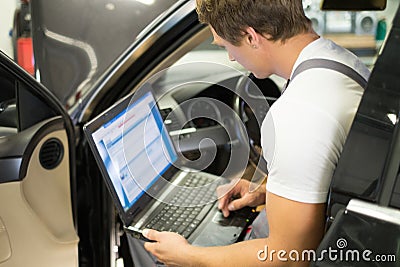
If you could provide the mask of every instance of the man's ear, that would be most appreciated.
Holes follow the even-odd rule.
[[[261,39],[259,38],[261,38],[260,34],[257,33],[254,28],[250,27],[249,26],[246,30],[245,42],[252,47],[259,47]]]

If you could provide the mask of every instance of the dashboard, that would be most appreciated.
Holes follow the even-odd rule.
[[[244,75],[235,71],[231,73],[217,72],[208,72],[208,77],[186,78],[196,82],[184,82],[181,75],[179,83],[171,83],[176,80],[160,76],[152,83],[158,105],[166,127],[177,150],[181,155],[187,158],[188,168],[201,169],[219,175],[225,172],[233,158],[243,158],[244,153],[248,153],[249,135],[260,136],[258,123],[253,122],[255,118],[248,109],[238,110],[237,106],[238,98],[237,94],[239,82]],[[277,98],[280,93],[279,86],[271,79],[260,81],[252,77],[263,94],[262,99]],[[242,171],[244,163],[237,163],[238,168],[230,166],[230,172],[224,176],[235,175]],[[260,98],[254,90],[245,90],[246,94],[254,98]],[[258,105],[256,110],[265,116],[266,109]],[[238,114],[239,111],[248,114]],[[185,70],[185,74],[191,73]],[[172,74],[166,72],[167,76]],[[173,72],[175,76],[180,75]]]

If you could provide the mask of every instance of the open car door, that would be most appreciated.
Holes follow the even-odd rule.
[[[5,55],[0,52],[0,227],[0,266],[78,266],[78,238],[74,220],[75,209],[73,201],[75,192],[74,147],[74,131],[72,123],[67,113],[50,91],[46,89]]]

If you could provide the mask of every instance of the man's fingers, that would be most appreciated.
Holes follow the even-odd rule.
[[[224,217],[228,217],[230,213],[230,211],[233,211],[238,210],[246,206],[248,206],[247,195],[244,196],[244,197],[234,200],[231,202],[224,205],[219,206],[220,210],[221,210],[224,216]]]
[[[145,237],[150,240],[159,241],[158,236],[159,236],[159,232],[155,230],[149,229],[144,229],[142,233],[144,237]]]
[[[229,202],[229,198],[225,197],[224,197],[218,200],[218,208],[220,209],[224,209],[222,208],[226,207]]]
[[[230,185],[222,185],[217,188],[217,195],[219,199],[218,202],[218,208],[221,210],[227,210],[227,206],[231,198],[232,194],[232,192],[227,192],[230,187],[228,186]]]
[[[248,205],[248,195],[244,195],[242,198],[236,199],[229,203],[228,206],[228,210],[230,211],[234,211],[242,208]]]
[[[159,232],[155,230],[149,229],[144,229],[142,233],[142,235],[146,238],[150,240],[159,241],[158,238],[158,236]],[[159,244],[160,243],[152,242],[145,242],[144,244],[144,248],[149,252],[153,254],[156,254],[156,249]]]

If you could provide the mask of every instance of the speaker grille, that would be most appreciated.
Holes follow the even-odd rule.
[[[47,140],[42,146],[40,150],[39,157],[40,164],[41,164],[43,168],[48,169],[48,170],[53,169],[58,166],[62,159],[64,154],[64,149],[62,144],[60,140],[55,138],[54,138]]]

